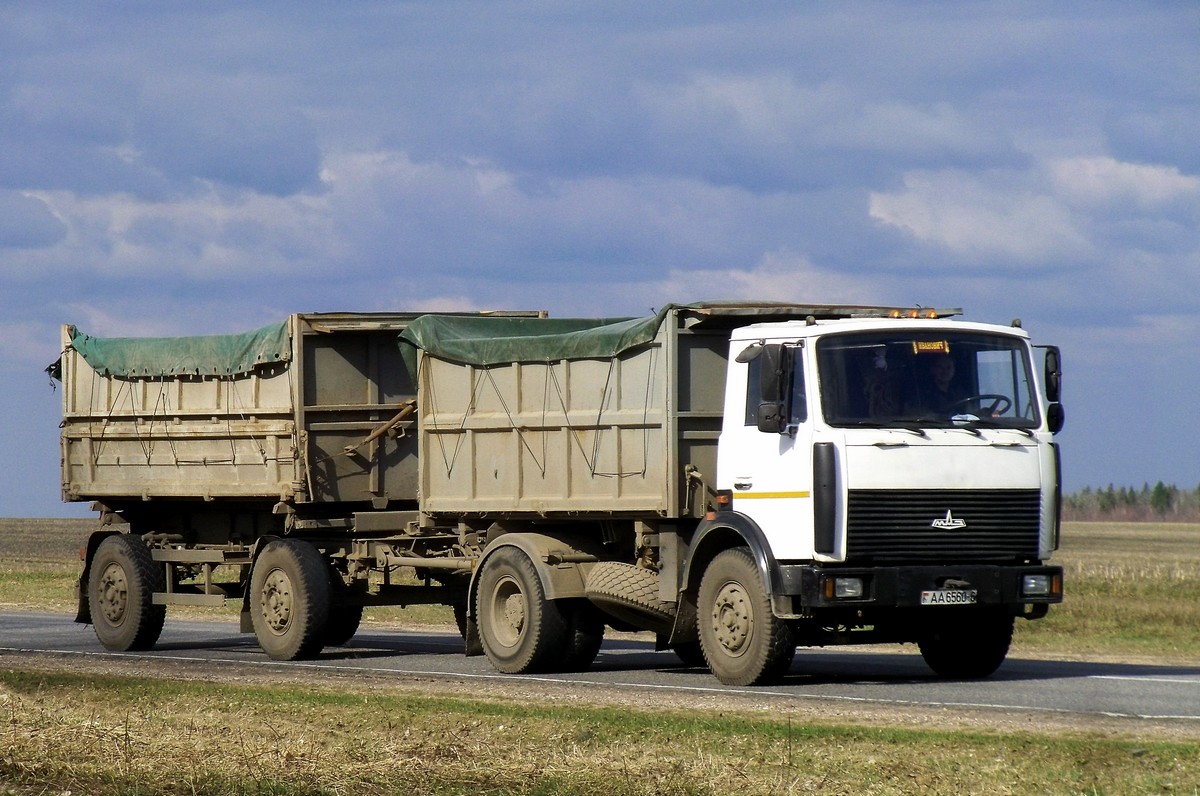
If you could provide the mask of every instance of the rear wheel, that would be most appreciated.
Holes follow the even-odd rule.
[[[565,650],[560,671],[573,672],[586,671],[595,659],[603,642],[605,627],[604,615],[593,605],[585,600],[571,600],[565,602],[563,612],[568,622]]]
[[[730,685],[755,685],[774,681],[787,671],[796,650],[789,626],[773,614],[758,568],[749,551],[744,548],[733,548],[718,554],[705,571],[698,594],[698,628],[701,648],[710,669],[721,682]]]
[[[323,646],[341,646],[347,643],[355,634],[360,626],[364,611],[362,603],[357,601],[355,592],[347,585],[341,572],[332,567],[329,571],[331,599],[328,618],[324,634]]]
[[[364,607],[360,605],[342,603],[331,606],[323,642],[323,646],[341,646],[346,644],[356,633],[363,617]]]
[[[558,670],[563,664],[565,647],[569,632],[568,622],[557,604],[547,599],[534,565],[524,553],[515,547],[502,547],[487,558],[480,574],[477,594],[476,615],[483,649],[493,666],[504,673],[524,673]]]
[[[1014,621],[1012,616],[998,611],[969,611],[940,616],[923,635],[918,645],[925,662],[939,676],[950,679],[979,679],[987,677],[996,671],[1005,659],[1011,643]]]
[[[294,660],[316,657],[325,643],[330,612],[331,588],[328,567],[317,549],[303,540],[273,540],[263,549],[254,566],[251,578],[251,616],[256,637],[268,656],[277,660]]]
[[[150,550],[140,538],[127,534],[108,536],[99,544],[89,567],[88,589],[89,609],[97,638],[105,648],[115,651],[147,650],[152,648],[160,636],[165,618],[165,605],[153,604],[153,592],[164,590],[164,572],[162,566],[153,561]]]

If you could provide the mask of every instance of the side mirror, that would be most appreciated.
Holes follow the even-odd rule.
[[[1061,366],[1061,356],[1059,348],[1055,346],[1046,346],[1045,351],[1044,376],[1046,399],[1053,404],[1061,400],[1062,375]]]
[[[768,344],[761,347],[761,364],[759,372],[760,384],[760,403],[756,412],[756,424],[760,431],[770,433],[782,433],[786,431],[788,415],[787,396],[792,364],[790,351],[781,344]]]

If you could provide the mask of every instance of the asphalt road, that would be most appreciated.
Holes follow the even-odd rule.
[[[0,656],[43,653],[129,660],[187,662],[265,667],[295,667],[335,671],[344,676],[359,672],[395,678],[438,678],[485,682],[506,681],[608,686],[643,692],[650,698],[653,693],[750,695],[786,701],[819,699],[866,705],[876,704],[934,708],[958,708],[1071,715],[1151,719],[1184,723],[1191,731],[1200,726],[1200,665],[1184,667],[1034,660],[1012,657],[988,680],[967,682],[941,681],[929,671],[914,648],[799,649],[788,676],[777,686],[750,688],[723,687],[707,670],[684,668],[671,652],[655,652],[651,643],[637,639],[607,639],[591,670],[582,674],[508,676],[495,671],[484,657],[465,657],[458,634],[429,631],[419,632],[363,628],[346,647],[327,649],[317,660],[287,663],[268,660],[251,634],[240,634],[234,620],[200,621],[169,618],[155,650],[143,653],[109,653],[99,645],[90,626],[74,624],[69,615],[42,613],[0,613]]]

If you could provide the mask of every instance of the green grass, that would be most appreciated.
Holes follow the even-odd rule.
[[[548,697],[521,701],[407,693],[385,687],[253,685],[7,670],[0,673],[0,793],[189,794],[389,794],[393,793],[532,794],[923,793],[1190,793],[1200,790],[1200,744],[1111,737],[1085,733],[995,732],[840,724],[790,716],[571,705]]]

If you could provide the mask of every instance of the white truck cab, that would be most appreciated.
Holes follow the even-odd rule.
[[[986,676],[1002,662],[1011,638],[1013,616],[1036,618],[1061,599],[1062,569],[1044,565],[1058,544],[1060,473],[1058,449],[1051,439],[1062,425],[1058,350],[1047,348],[1043,373],[1034,369],[1035,352],[1024,329],[945,319],[956,311],[924,311],[750,325],[732,331],[716,481],[722,508],[710,522],[735,526],[744,536],[761,540],[767,589],[775,617],[788,622],[793,641],[805,644],[916,640],[934,671],[951,676]]]

